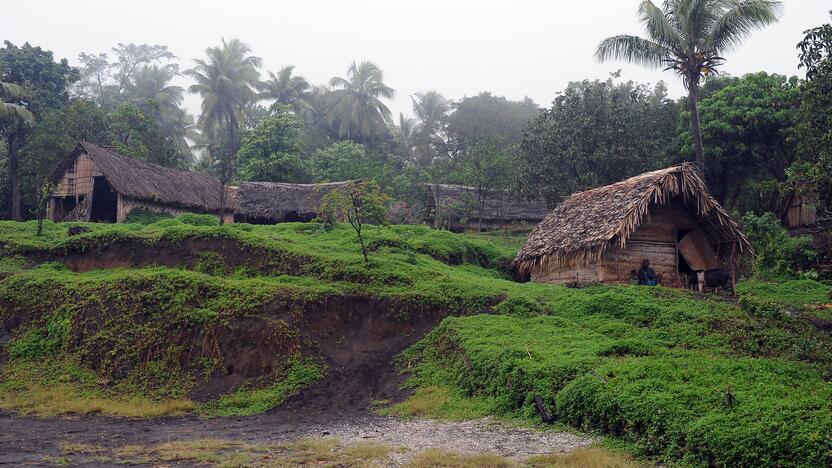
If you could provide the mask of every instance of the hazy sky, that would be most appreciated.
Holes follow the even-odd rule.
[[[636,19],[638,0],[533,1],[529,0],[366,0],[212,1],[145,0],[140,2],[76,0],[68,1],[26,0],[5,4],[1,38],[20,44],[27,41],[53,51],[76,65],[78,52],[104,52],[118,42],[165,44],[180,58],[182,69],[191,67],[191,59],[202,56],[205,48],[218,43],[221,37],[242,39],[263,61],[265,69],[274,71],[289,63],[312,83],[322,83],[337,75],[343,75],[352,60],[373,60],[384,70],[386,83],[398,92],[390,106],[394,113],[410,111],[410,94],[434,88],[452,100],[486,90],[515,100],[528,96],[544,107],[571,81],[587,78],[606,78],[610,72],[623,68],[623,78],[646,82],[667,81],[674,97],[684,91],[673,74],[616,63],[599,64],[592,58],[595,47],[604,37],[622,33],[642,33]],[[762,70],[784,74],[798,74],[796,46],[804,30],[829,21],[830,0],[785,0],[781,22],[756,33],[729,58],[724,70],[735,75]],[[191,111],[197,111],[199,99],[191,94],[186,102]]]

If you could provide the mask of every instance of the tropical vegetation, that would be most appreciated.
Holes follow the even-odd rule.
[[[690,124],[693,140],[695,160],[704,170],[705,162],[697,104],[701,82],[708,76],[717,75],[725,60],[725,54],[732,51],[754,31],[778,20],[781,2],[773,0],[714,0],[702,1],[680,0],[665,0],[661,8],[651,0],[643,0],[639,7],[639,19],[647,34],[647,38],[630,35],[620,35],[607,38],[598,45],[596,56],[599,60],[621,59],[649,67],[671,70],[681,78],[688,92],[688,107],[690,114]]]

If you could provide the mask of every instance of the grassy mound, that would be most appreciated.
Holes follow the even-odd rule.
[[[715,464],[719,466],[824,466],[832,462],[832,340],[828,334],[797,314],[757,315],[754,307],[746,310],[722,301],[696,301],[686,293],[659,288],[598,287],[581,290],[552,289],[528,304],[504,304],[506,314],[448,318],[432,333],[400,358],[405,366],[416,370],[409,384],[424,388],[447,388],[456,393],[458,402],[442,400],[452,415],[467,406],[458,401],[473,400],[467,407],[484,408],[493,413],[538,419],[533,396],[538,395],[559,420],[579,428],[615,435],[636,443],[643,453],[698,464]],[[753,290],[766,290],[765,301],[795,304],[787,299],[797,288],[812,288],[816,296],[800,295],[805,302],[828,298],[829,288],[821,284],[743,285],[744,294],[753,296]],[[540,315],[528,313],[534,304]]]
[[[339,356],[346,343],[321,342],[321,338],[355,328],[355,333],[376,333],[360,324],[374,319],[390,325],[396,334],[411,334],[419,322],[431,323],[443,314],[480,312],[502,294],[499,287],[476,289],[481,276],[500,278],[513,249],[489,240],[440,232],[417,226],[370,227],[368,234],[372,263],[365,265],[352,232],[346,225],[326,232],[311,224],[268,226],[235,225],[219,227],[210,217],[187,215],[154,223],[111,225],[75,223],[82,233],[70,236],[68,226],[48,223],[43,236],[35,236],[35,223],[0,223],[0,344],[0,406],[44,414],[96,412],[127,416],[173,414],[193,409],[210,415],[243,415],[266,411],[325,375],[328,356]]]
[[[370,356],[394,350],[392,341],[383,348],[370,348],[381,335],[411,342],[443,317],[440,325],[398,358],[416,392],[412,399],[387,410],[393,413],[463,418],[497,414],[539,421],[535,397],[563,424],[614,435],[638,447],[642,453],[695,464],[738,465],[826,466],[832,462],[832,351],[829,286],[806,279],[779,284],[752,282],[739,284],[740,301],[698,300],[688,293],[663,288],[597,287],[578,290],[510,281],[506,267],[520,243],[516,238],[451,234],[416,226],[367,227],[370,262],[365,265],[353,233],[347,225],[326,232],[313,224],[217,226],[206,218],[194,215],[142,224],[104,225],[76,224],[87,231],[70,237],[66,226],[47,223],[44,235],[36,238],[34,223],[0,223],[0,407],[45,413],[98,411],[126,415],[152,415],[193,411],[211,415],[245,415],[267,410],[330,372],[351,362],[342,355],[358,342],[368,345],[357,354]]]

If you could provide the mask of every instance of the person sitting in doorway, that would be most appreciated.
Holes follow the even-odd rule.
[[[656,286],[657,280],[656,272],[649,266],[650,264],[648,259],[644,259],[641,267],[638,272],[638,284],[641,285],[652,286]]]
[[[632,285],[638,285],[639,283],[638,271],[636,269],[632,269],[630,272],[629,280],[629,284]]]

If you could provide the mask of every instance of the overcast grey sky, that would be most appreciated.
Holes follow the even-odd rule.
[[[644,82],[667,81],[674,97],[684,91],[673,74],[616,63],[597,64],[592,55],[598,42],[609,35],[641,32],[636,16],[639,0],[534,1],[530,0],[303,0],[278,1],[148,0],[139,2],[78,0],[66,1],[26,0],[5,4],[2,38],[20,44],[26,41],[54,51],[57,58],[65,58],[76,65],[78,52],[101,52],[120,42],[163,44],[179,57],[183,69],[191,66],[191,59],[202,56],[205,48],[217,44],[221,37],[242,39],[263,60],[265,70],[275,71],[285,64],[295,64],[297,72],[316,84],[344,74],[351,60],[373,60],[384,70],[386,83],[396,89],[397,96],[390,106],[393,111],[410,113],[410,94],[434,88],[453,100],[485,90],[516,100],[528,96],[545,107],[569,81],[604,77],[621,67],[624,78]],[[735,75],[762,70],[783,74],[798,74],[796,46],[804,30],[829,21],[830,0],[785,0],[781,22],[755,34],[737,51],[729,56],[724,70]],[[198,110],[198,97],[189,95],[186,105],[193,111]]]

